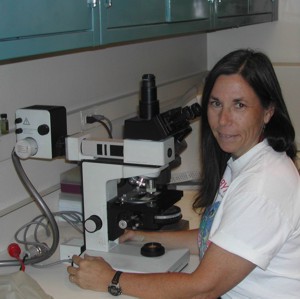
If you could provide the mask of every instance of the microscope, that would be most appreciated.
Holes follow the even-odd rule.
[[[172,169],[180,164],[180,153],[186,148],[185,137],[191,132],[190,121],[201,115],[201,106],[197,103],[185,108],[179,107],[160,113],[154,74],[147,74],[142,76],[141,89],[141,96],[138,116],[124,121],[124,139],[103,139],[96,138],[86,131],[65,138],[65,154],[68,161],[80,162],[82,174],[84,233],[84,252],[96,256],[101,256],[116,269],[131,272],[157,272],[180,271],[186,266],[189,260],[189,249],[174,249],[164,248],[162,244],[154,243],[143,244],[142,240],[119,243],[118,239],[123,234],[125,229],[144,230],[161,230],[164,226],[176,223],[182,219],[181,210],[173,205],[182,198],[184,192],[168,188]]]

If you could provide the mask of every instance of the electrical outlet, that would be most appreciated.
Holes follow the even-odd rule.
[[[112,127],[112,122],[108,119],[106,115],[103,114],[103,106],[98,105],[100,106],[94,106],[80,111],[81,128],[81,132],[85,133],[88,132],[93,132],[93,135],[96,131],[97,136],[101,138],[113,138],[112,135],[113,128]],[[88,123],[88,118],[93,116],[92,120],[91,118],[92,123]]]
[[[95,122],[95,123],[90,124],[86,122],[87,116],[96,115],[100,115],[101,113],[101,106],[94,106],[89,108],[88,108],[84,110],[80,111],[81,125],[81,130],[84,131],[92,129],[99,126],[99,123]]]

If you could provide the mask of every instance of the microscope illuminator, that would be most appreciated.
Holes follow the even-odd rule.
[[[17,142],[15,146],[15,152],[20,158],[25,159],[30,157],[37,158],[51,159],[65,154],[65,146],[64,142],[67,134],[66,113],[65,107],[59,106],[36,105],[16,110],[16,117],[15,121]]]

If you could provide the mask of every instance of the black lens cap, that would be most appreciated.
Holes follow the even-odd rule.
[[[165,253],[165,249],[160,243],[154,242],[151,242],[144,244],[141,249],[141,255],[145,256],[146,257],[156,257],[161,256]]]

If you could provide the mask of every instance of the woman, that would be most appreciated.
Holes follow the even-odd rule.
[[[203,93],[202,106],[204,112],[202,118],[202,140],[203,178],[200,193],[194,204],[194,209],[205,208],[199,230],[172,232],[152,232],[130,231],[121,236],[120,242],[135,238],[141,238],[145,242],[152,241],[161,242],[167,247],[189,247],[191,253],[200,255],[200,264],[192,274],[180,273],[138,274],[118,272],[119,283],[123,293],[141,298],[235,298],[300,298],[300,184],[299,175],[293,161],[296,155],[296,147],[294,141],[295,133],[288,114],[277,79],[270,61],[264,54],[248,50],[238,50],[227,55],[216,64],[207,77]],[[83,258],[74,255],[73,260],[77,267],[68,267],[70,281],[81,287],[105,292],[116,272],[102,258],[87,256]]]

